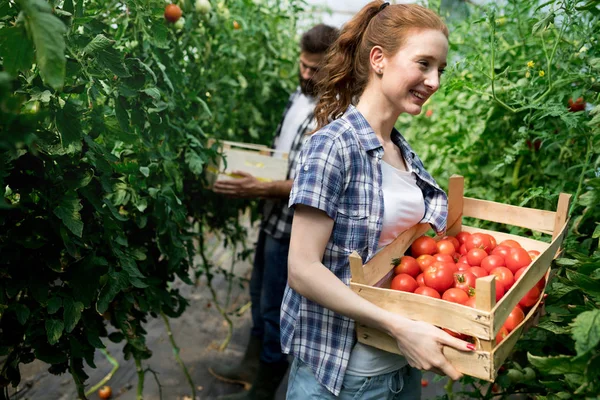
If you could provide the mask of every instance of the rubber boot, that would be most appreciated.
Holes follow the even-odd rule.
[[[235,383],[243,385],[245,390],[249,390],[256,376],[259,365],[260,354],[262,347],[262,339],[251,335],[242,360],[238,363],[230,363],[224,362],[215,365],[209,368],[209,372],[218,379],[230,383]]]
[[[287,371],[289,365],[288,361],[284,361],[272,364],[268,364],[261,361],[257,373],[256,377],[252,384],[250,391],[244,391],[230,395],[222,396],[218,397],[218,400],[273,400],[280,384]]]

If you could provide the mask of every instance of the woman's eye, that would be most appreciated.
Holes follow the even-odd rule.
[[[419,64],[425,67],[427,67],[429,65],[427,61],[419,61]]]

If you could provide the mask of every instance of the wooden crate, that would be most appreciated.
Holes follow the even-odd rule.
[[[244,171],[263,181],[285,180],[287,176],[288,162],[288,153],[275,150],[263,145],[250,144],[228,141],[221,141],[209,140],[208,146],[218,143],[221,155],[218,159],[216,163],[211,163],[205,168],[207,185],[211,188],[216,180],[223,180],[240,178],[237,176],[230,171]]]
[[[444,354],[457,370],[464,374],[490,381],[495,380],[498,370],[510,353],[521,334],[536,321],[543,310],[539,300],[526,316],[525,320],[499,344],[495,344],[495,337],[509,314],[527,292],[544,276],[549,274],[552,259],[557,255],[567,230],[567,215],[571,195],[561,193],[556,212],[546,211],[463,197],[464,179],[459,175],[450,178],[449,195],[448,235],[454,235],[462,230],[473,233],[480,232],[491,234],[499,241],[510,239],[517,240],[526,250],[539,250],[540,254],[528,269],[497,304],[496,302],[494,276],[479,278],[476,282],[476,309],[465,306],[416,294],[389,289],[393,273],[392,258],[402,256],[414,240],[429,230],[429,224],[420,224],[405,232],[363,266],[361,257],[355,252],[349,257],[352,276],[350,288],[362,297],[385,309],[415,320],[419,320],[475,337],[477,349],[473,352],[463,352],[444,346]],[[521,236],[491,231],[462,225],[462,217],[469,217],[531,229],[552,236],[552,242],[548,243]],[[384,332],[357,323],[357,335],[359,342],[394,353],[400,353],[395,340]]]

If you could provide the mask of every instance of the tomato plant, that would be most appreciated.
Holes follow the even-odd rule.
[[[169,4],[165,6],[164,16],[165,18],[168,22],[175,23],[182,17],[182,11],[180,7],[178,5],[174,4]]]
[[[227,201],[203,188],[205,165],[218,155],[216,149],[207,145],[208,138],[225,138],[269,144],[291,90],[296,85],[297,33],[294,14],[301,8],[292,0],[287,7],[251,2],[220,3],[216,10],[196,14],[186,2],[186,19],[180,31],[164,21],[165,2],[154,0],[109,5],[100,1],[69,1],[19,0],[2,3],[0,23],[0,319],[0,390],[20,384],[19,365],[38,359],[48,364],[50,374],[71,373],[80,398],[85,398],[86,364],[93,368],[95,351],[105,347],[106,340],[122,343],[125,358],[134,360],[139,375],[138,398],[142,396],[145,360],[152,356],[145,339],[144,325],[150,317],[176,318],[184,312],[188,303],[173,282],[179,280],[192,285],[195,277],[210,286],[211,279],[221,274],[241,285],[243,281],[210,262],[203,238],[208,231],[217,231],[226,247],[241,246],[240,259],[248,257],[246,229],[238,222],[240,211],[249,209],[255,215],[256,204],[242,201]],[[254,20],[253,30],[231,30],[231,16]]]

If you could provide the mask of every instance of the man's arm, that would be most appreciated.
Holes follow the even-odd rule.
[[[240,198],[278,198],[283,199],[288,198],[293,184],[293,180],[282,180],[266,182],[260,181],[252,175],[242,171],[232,171],[231,173],[242,177],[229,180],[222,180],[214,182],[213,191],[216,193],[222,194],[226,196]]]

